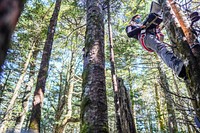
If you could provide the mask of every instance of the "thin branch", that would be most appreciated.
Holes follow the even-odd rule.
[[[179,97],[191,100],[196,100],[196,99],[185,96],[181,96],[173,92],[169,91],[166,91],[169,92],[171,94],[176,96]]]
[[[68,39],[70,35],[77,30],[87,25],[85,23],[84,25],[77,27],[74,29],[73,30],[73,31],[68,34],[67,37]]]

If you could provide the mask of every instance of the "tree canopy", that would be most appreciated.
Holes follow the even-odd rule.
[[[80,0],[63,0],[60,5],[56,25],[53,26],[55,33],[52,42],[52,50],[49,56],[49,61],[42,58],[42,54],[50,52],[43,49],[47,44],[48,33],[52,33],[50,24],[53,20],[52,14],[55,12],[56,0],[28,0],[24,6],[14,31],[11,37],[10,44],[0,77],[0,131],[5,132],[25,132],[29,130],[31,121],[33,115],[34,95],[36,95],[37,82],[42,83],[44,98],[41,105],[40,132],[64,132],[69,133],[88,132],[93,130],[96,125],[105,130],[97,130],[112,133],[117,132],[117,122],[112,75],[112,64],[110,64],[110,38],[109,34],[112,34],[115,71],[116,75],[123,81],[123,96],[130,96],[129,101],[130,101],[134,124],[138,133],[147,132],[186,132],[190,133],[195,132],[200,132],[197,126],[199,117],[200,97],[198,78],[200,79],[198,70],[199,62],[199,55],[198,48],[191,49],[189,42],[181,38],[186,36],[180,27],[175,24],[177,16],[174,13],[168,20],[166,15],[169,11],[164,11],[164,21],[161,25],[164,27],[162,31],[165,35],[165,42],[173,45],[167,47],[172,51],[187,64],[187,73],[190,78],[186,81],[177,77],[163,62],[155,53],[150,53],[144,50],[137,40],[128,38],[125,30],[131,19],[135,14],[141,14],[143,21],[149,13],[152,1],[146,0],[130,1],[132,0],[98,0],[95,2]],[[188,24],[192,23],[190,17],[192,12],[198,12],[200,4],[198,0],[176,0],[175,3],[178,9],[182,12],[181,16],[184,17]],[[102,100],[100,105],[88,101],[89,87],[98,86],[95,88],[98,95],[92,98]],[[190,31],[194,34],[192,42],[199,44],[199,32]],[[87,121],[89,118],[104,122],[93,124]],[[39,73],[41,77],[46,76],[45,84],[39,81]],[[48,63],[48,67],[41,67],[42,61]],[[200,20],[194,24],[198,31]],[[158,0],[158,3],[167,3],[167,0]],[[90,54],[90,52],[98,55],[99,58]],[[163,10],[167,8],[165,4],[162,5]],[[94,127],[87,127],[88,122]],[[93,47],[93,43],[100,43]],[[46,70],[46,74],[39,71]],[[95,50],[100,50],[100,52],[95,53]],[[108,5],[110,11],[108,15]],[[93,84],[94,80],[98,84]],[[93,107],[93,111],[88,109]],[[111,31],[108,29],[110,24]],[[197,66],[193,67],[196,62]]]

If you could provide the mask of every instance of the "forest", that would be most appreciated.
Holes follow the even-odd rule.
[[[194,0],[145,0],[0,0],[0,112],[0,133],[200,133],[200,128],[200,13],[200,0]],[[183,61],[185,68],[185,78],[180,78],[163,60],[162,55],[160,56],[155,52],[149,52],[142,47],[138,40],[127,36],[126,29],[130,25],[130,21],[134,15],[140,15],[143,22],[152,11],[152,5],[155,1],[159,6],[160,16],[163,20],[159,25],[164,36],[163,44],[165,44],[167,49],[175,54],[177,58]]]

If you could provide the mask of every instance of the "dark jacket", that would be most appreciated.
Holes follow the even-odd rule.
[[[138,40],[138,36],[140,33],[142,29],[139,27],[142,25],[138,24],[134,24],[136,25],[130,25],[126,27],[126,32],[128,37],[130,38],[134,38]]]
[[[142,29],[140,27],[143,25],[147,26],[146,28],[146,32],[150,33],[151,34],[156,35],[156,27],[162,22],[162,18],[158,15],[154,13],[150,13],[146,19],[143,23],[144,24],[138,24],[130,25],[126,27],[126,32],[128,37],[137,39],[138,41],[138,36],[140,33]],[[152,22],[154,23],[151,23]]]

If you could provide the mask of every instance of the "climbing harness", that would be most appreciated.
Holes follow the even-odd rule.
[[[154,52],[154,51],[146,47],[144,40],[146,36],[146,31],[144,28],[138,36],[139,39],[143,48],[149,52]],[[159,31],[160,32],[156,31],[155,35],[156,33],[156,38],[161,42],[169,46],[170,47],[175,47],[173,46],[172,45],[167,43],[163,41],[164,39],[164,34],[163,34]]]
[[[154,52],[154,51],[146,47],[144,40],[146,36],[146,30],[144,30],[146,29],[142,30],[140,34],[138,36],[139,39],[143,48],[149,52]]]
[[[155,13],[150,13],[147,18],[143,23],[144,26],[145,24],[145,29],[141,30],[140,34],[138,36],[139,39],[143,48],[149,52],[154,52],[154,51],[146,47],[144,40],[146,36],[146,31],[150,31],[154,33],[155,34],[156,34],[157,39],[161,41],[163,41],[164,35],[157,29],[156,28],[162,21],[162,20],[159,15],[158,15]]]

